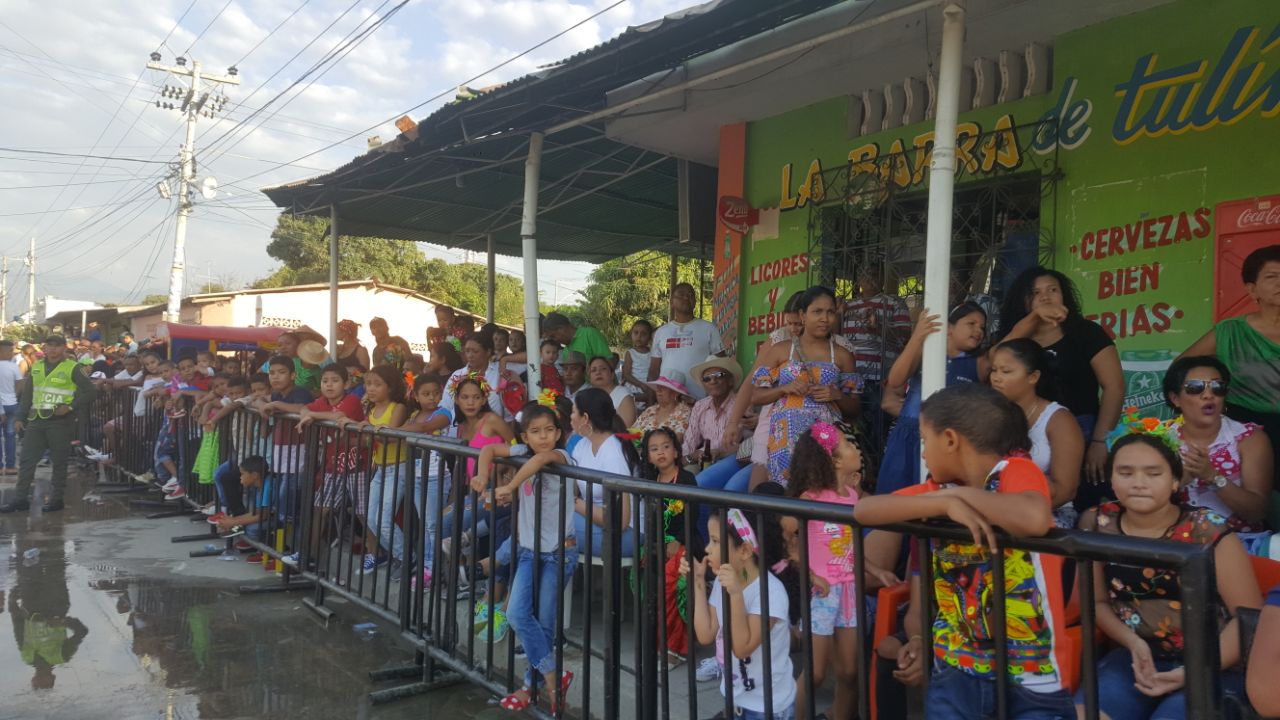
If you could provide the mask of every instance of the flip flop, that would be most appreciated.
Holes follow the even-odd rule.
[[[499,707],[503,709],[515,712],[522,712],[528,709],[531,705],[532,691],[526,687],[521,689],[503,698],[499,702]]]
[[[572,671],[565,670],[561,675],[559,688],[555,697],[550,698],[550,711],[553,715],[558,714],[561,710],[560,705],[562,701],[567,707],[567,695],[574,679],[574,675]]]

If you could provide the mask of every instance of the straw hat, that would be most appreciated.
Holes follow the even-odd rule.
[[[688,378],[682,371],[672,368],[658,377],[657,379],[646,383],[650,387],[660,387],[665,388],[685,397],[692,399],[692,395],[688,387]]]
[[[694,381],[705,390],[702,380],[704,372],[710,369],[717,368],[727,371],[733,376],[732,388],[737,389],[742,380],[743,372],[739,363],[734,358],[709,355],[705,361],[693,367],[690,372]]]
[[[329,354],[323,345],[315,340],[311,339],[305,339],[298,343],[297,352],[298,358],[310,365],[320,365],[329,359]]]

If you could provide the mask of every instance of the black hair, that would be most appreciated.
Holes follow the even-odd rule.
[[[211,359],[215,357],[216,354],[214,352],[206,350],[201,351],[196,351],[196,358],[198,359],[202,356],[207,356]]]
[[[649,442],[655,435],[664,435],[668,437],[675,451],[677,471],[680,469],[680,459],[683,455],[682,443],[676,432],[668,427],[665,426],[651,429],[645,432],[641,441],[642,454],[641,475],[647,479],[656,480],[658,476],[658,469],[652,463],[649,456]]]
[[[438,374],[423,373],[416,376],[407,397],[407,405],[414,410],[422,410],[417,399],[417,393],[420,388],[428,384],[436,384],[443,390],[446,380]]]
[[[336,363],[325,366],[322,370],[321,375],[328,374],[334,374],[339,376],[345,384],[349,378],[349,372],[346,366]]]
[[[522,350],[527,349],[527,337],[522,330],[517,329],[509,331],[508,336],[508,344],[510,348],[514,339],[519,335],[521,347]]]
[[[392,402],[404,403],[406,399],[406,388],[403,374],[392,365],[379,365],[369,369],[365,376],[373,375],[378,377],[388,388],[388,399]]]
[[[1163,378],[1162,388],[1167,406],[1176,411],[1180,411],[1179,407],[1171,400],[1180,393],[1190,371],[1196,368],[1210,368],[1216,370],[1220,375],[1224,383],[1229,385],[1231,378],[1231,373],[1224,363],[1215,356],[1187,356],[1179,358],[1170,364]]]
[[[1026,416],[1020,408],[991,387],[974,383],[960,383],[938,391],[922,402],[919,419],[937,432],[951,429],[964,438],[980,452],[1006,456],[1015,451],[1030,451]]]
[[[293,359],[282,355],[273,355],[268,362],[269,367],[278,366],[286,367],[291,375],[296,371],[295,370]]]
[[[954,325],[966,317],[974,313],[981,314],[985,320],[987,314],[984,308],[976,302],[970,301],[966,301],[958,304],[951,310],[947,317],[947,321],[948,325]]]
[[[632,324],[632,330],[637,325],[643,325],[649,328],[651,334],[654,330],[653,323],[644,318],[637,318]]]
[[[1272,262],[1280,263],[1280,244],[1273,244],[1268,246],[1256,249],[1249,254],[1244,261],[1241,268],[1242,281],[1246,284],[1255,284],[1259,275],[1266,264]]]
[[[455,314],[455,309],[448,305],[444,305],[442,304],[435,307],[434,311],[437,315],[443,312],[446,312],[450,314]]]
[[[788,474],[789,482],[787,489],[789,496],[800,497],[803,493],[812,491],[835,490],[838,484],[833,458],[814,438],[810,429],[802,433],[795,443]]]
[[[250,386],[249,380],[246,376],[239,374],[228,377],[228,388],[239,387],[248,390]]]
[[[258,372],[249,376],[248,381],[250,385],[257,384],[269,385],[269,374]]]
[[[784,313],[795,313],[799,312],[798,306],[804,293],[803,291],[796,291],[786,300],[784,307]]]
[[[478,417],[492,411],[491,407],[488,403],[488,393],[486,393],[480,383],[480,378],[473,374],[468,374],[459,381],[453,389],[455,400],[455,405],[456,411],[454,415],[454,420],[456,425],[461,425],[466,419],[459,406],[456,405],[456,399],[461,393],[463,387],[469,385],[474,385],[477,389],[481,391],[484,401],[481,405],[478,413]]]
[[[1116,456],[1121,449],[1134,444],[1141,444],[1149,447],[1157,451],[1169,466],[1173,478],[1178,479],[1183,478],[1184,468],[1180,455],[1162,440],[1150,434],[1134,433],[1123,436],[1116,440],[1110,449],[1104,467],[1104,474],[1109,483],[1112,476]]]
[[[1073,282],[1061,272],[1041,266],[1034,266],[1019,274],[1008,289],[1000,313],[1000,333],[1006,334],[1023,318],[1029,313],[1028,305],[1034,296],[1034,287],[1037,279],[1048,276],[1056,280],[1062,292],[1063,303],[1070,316],[1080,316],[1082,304],[1079,291]]]
[[[433,355],[438,353],[442,356],[445,368],[451,373],[459,369],[466,364],[457,350],[452,344],[446,340],[441,342],[435,343],[431,346],[431,351]]]
[[[175,365],[184,361],[189,361],[194,364],[197,362],[195,353],[190,351],[184,351],[175,358]],[[290,366],[292,369],[292,364],[290,361]]]
[[[548,346],[554,346],[558,351],[561,347],[560,343],[555,340],[548,338],[543,338],[540,342],[540,348]]]
[[[833,303],[837,302],[835,292],[829,288],[820,285],[811,287],[802,292],[799,298],[796,302],[796,312],[804,313],[813,302],[822,297],[827,297],[831,299]]]
[[[470,342],[474,342],[491,355],[494,353],[494,347],[492,335],[483,331],[475,331],[467,334],[463,341],[463,345]]]
[[[1041,345],[1031,338],[1016,338],[1000,343],[996,348],[997,353],[1002,350],[1009,352],[1024,368],[1028,374],[1039,371],[1040,375],[1035,387],[1035,392],[1039,397],[1053,401],[1058,399],[1061,395],[1056,386],[1056,382],[1049,363],[1049,354]]]
[[[567,438],[570,433],[568,426],[568,418],[570,410],[570,402],[562,396],[557,396],[554,407],[541,404],[537,401],[530,401],[520,410],[519,430],[522,435],[527,432],[533,421],[538,418],[549,418],[560,431],[560,437],[556,444],[556,449],[563,449]]]
[[[483,325],[482,325],[478,332],[485,333],[491,335],[497,330],[502,329],[495,323],[487,322]]]
[[[595,387],[588,387],[576,392],[572,403],[579,413],[586,416],[593,429],[617,434],[626,432],[627,428],[617,413],[609,394],[603,390]],[[640,466],[639,456],[633,444],[626,440],[620,440],[624,456],[633,475]]]
[[[159,367],[176,367],[176,363],[169,359],[161,358],[159,362]],[[27,346],[30,347],[30,345]]]
[[[599,355],[597,355],[588,359],[585,367],[589,370],[592,363],[598,360],[606,363],[612,371],[617,369],[612,358]],[[617,384],[615,378],[615,385]]]
[[[561,313],[555,312],[551,312],[546,315],[542,323],[542,329],[546,331],[553,330],[564,327],[571,327],[572,323],[567,317]]]
[[[269,469],[268,463],[264,457],[259,455],[253,455],[242,459],[239,464],[239,468],[242,472],[246,472],[264,476],[268,473]]]
[[[454,329],[464,329],[468,333],[475,332],[475,318],[469,315],[455,315],[451,325]]]

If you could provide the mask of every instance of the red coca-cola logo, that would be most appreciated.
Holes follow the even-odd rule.
[[[749,203],[743,198],[730,196],[725,196],[720,198],[718,205],[718,213],[721,223],[732,232],[745,233],[752,226],[758,224],[759,211],[751,207]]]
[[[1237,219],[1237,224],[1240,229],[1265,227],[1271,225],[1280,225],[1280,205],[1274,205],[1269,208],[1246,208],[1241,211]]]

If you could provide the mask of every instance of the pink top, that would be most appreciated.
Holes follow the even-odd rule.
[[[840,583],[851,582],[855,579],[854,560],[853,528],[849,526],[810,520],[808,524],[809,562],[811,572],[833,585]],[[850,488],[850,495],[844,497],[833,490],[804,493],[803,498],[815,501],[853,506],[858,500],[857,492]]]
[[[484,435],[482,431],[477,431],[469,443],[469,447],[479,450],[489,445],[500,444],[505,442],[501,436],[490,436]],[[476,466],[476,459],[468,459],[467,464],[467,473],[468,477],[474,477]]]

